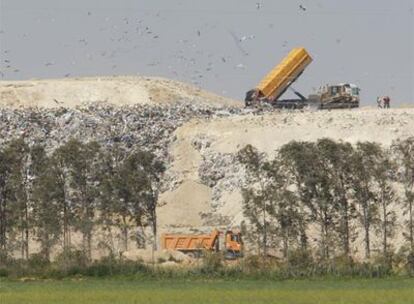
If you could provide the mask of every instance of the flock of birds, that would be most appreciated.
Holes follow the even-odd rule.
[[[98,28],[99,32],[110,31],[110,43],[114,43],[118,46],[112,50],[92,51],[88,52],[87,48],[93,44],[85,37],[81,37],[76,41],[77,45],[65,43],[61,46],[66,47],[75,47],[79,49],[85,48],[85,56],[87,60],[93,60],[97,58],[109,63],[112,70],[118,69],[118,65],[114,59],[118,55],[132,51],[140,47],[138,44],[132,45],[136,40],[133,35],[137,35],[154,41],[160,38],[159,34],[147,24],[143,20],[133,21],[127,18],[123,18],[120,24],[110,26],[102,25]],[[174,62],[167,66],[168,70],[176,77],[180,77],[186,79],[190,79],[193,84],[199,85],[206,72],[212,72],[217,61],[223,64],[231,63],[235,69],[246,69],[245,64],[234,62],[230,56],[221,55],[217,58],[213,53],[205,54],[197,47],[194,37],[187,39],[181,39],[177,41],[182,45],[174,55],[173,53]],[[9,49],[1,50],[0,74],[0,78],[9,78],[12,74],[21,72],[20,68],[12,62]],[[233,40],[236,47],[242,56],[250,55],[246,49],[246,43],[255,39],[256,35],[239,35],[233,31],[229,30],[228,33]],[[59,64],[54,60],[50,60],[43,63],[44,68],[52,68]],[[157,59],[146,63],[147,67],[154,67],[161,64],[162,58]],[[195,34],[196,38],[200,38],[207,29],[196,29]],[[257,11],[263,9],[263,3],[257,1],[256,6]],[[181,69],[182,76],[174,67],[174,63],[182,69],[184,66],[184,73]],[[195,57],[202,55],[204,62],[200,68],[200,62]],[[298,10],[305,12],[307,9],[304,5],[300,4]],[[77,60],[69,60],[72,66],[78,64]],[[288,47],[288,41],[284,40],[281,47]],[[72,77],[71,73],[64,73],[62,77]],[[91,18],[94,14],[89,10],[86,15]],[[146,47],[152,43],[147,40],[143,43]],[[0,42],[1,42],[4,31],[0,30]],[[105,17],[105,22],[109,22],[109,17]],[[161,13],[157,13],[155,17],[159,17]],[[27,38],[27,34],[23,34],[24,38]],[[219,76],[215,74],[216,79]]]

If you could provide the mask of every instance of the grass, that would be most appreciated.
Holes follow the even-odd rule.
[[[210,280],[147,280],[129,279],[124,277],[113,279],[68,279],[60,281],[41,281],[25,282],[5,280],[0,280],[0,303],[4,304],[21,303],[29,304],[46,303],[97,303],[101,304],[134,303],[177,303],[181,304],[192,303],[259,303],[298,304],[311,303],[332,304],[344,303],[351,304],[414,303],[414,279],[404,278],[370,279],[334,279],[281,281],[242,280],[238,281]]]

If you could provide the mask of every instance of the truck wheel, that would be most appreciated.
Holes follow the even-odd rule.
[[[196,259],[196,257],[197,257],[195,252],[187,252],[186,255],[192,259]]]
[[[235,253],[232,251],[227,251],[225,255],[225,259],[228,260],[234,260],[236,257]]]

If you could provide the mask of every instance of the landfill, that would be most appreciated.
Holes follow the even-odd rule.
[[[141,149],[153,152],[156,156],[164,161],[168,161],[168,145],[175,139],[172,135],[175,130],[189,120],[197,117],[206,119],[240,113],[241,109],[228,107],[211,107],[204,105],[198,105],[184,102],[165,105],[153,105],[115,106],[107,104],[103,105],[96,103],[87,104],[73,108],[54,108],[50,109],[34,108],[24,108],[18,109],[0,108],[0,145],[14,138],[23,137],[29,145],[41,143],[45,145],[47,151],[52,151],[72,138],[83,142],[96,141],[105,147],[119,144],[127,150]]]

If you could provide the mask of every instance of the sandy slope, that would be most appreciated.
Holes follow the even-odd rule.
[[[220,106],[227,105],[241,106],[242,103],[210,93],[193,86],[183,83],[166,79],[153,77],[123,76],[116,77],[99,77],[73,78],[46,80],[12,81],[0,81],[0,106],[23,107],[35,106],[44,107],[55,107],[59,106],[68,107],[73,107],[88,102],[98,102],[113,103],[118,105],[122,105],[159,103],[168,103],[178,101],[191,101],[199,103],[207,103]]]

